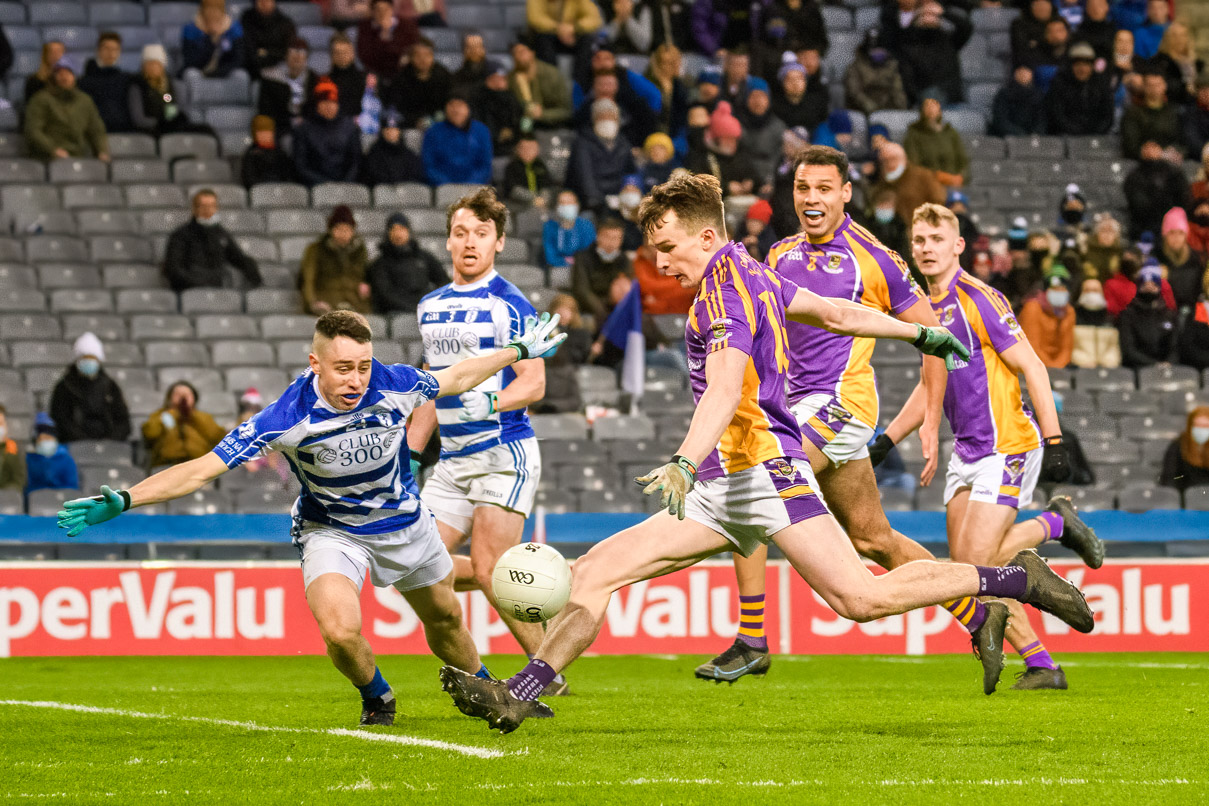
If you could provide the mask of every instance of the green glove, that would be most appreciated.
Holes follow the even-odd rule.
[[[943,328],[927,327],[917,324],[917,337],[912,343],[924,354],[941,357],[945,360],[946,369],[951,372],[957,368],[954,355],[959,356],[964,362],[970,358],[970,351],[954,336]]]
[[[682,456],[676,454],[669,463],[653,470],[646,475],[634,479],[637,483],[645,485],[644,494],[650,494],[661,491],[661,505],[680,520],[684,520],[685,514],[684,505],[685,499],[695,482],[697,467],[693,462]]]
[[[526,317],[522,334],[518,339],[506,346],[516,350],[518,355],[518,361],[532,358],[547,357],[554,354],[567,337],[566,333],[555,334],[559,321],[559,314],[542,313],[540,318],[531,316]]]
[[[421,454],[414,450],[410,450],[410,469],[413,477],[418,483],[420,474],[422,467],[421,460]]]
[[[131,500],[129,492],[122,490],[115,491],[106,486],[101,486],[99,496],[69,500],[63,504],[64,509],[57,514],[59,528],[68,530],[68,537],[76,537],[87,528],[115,518],[130,508]]]

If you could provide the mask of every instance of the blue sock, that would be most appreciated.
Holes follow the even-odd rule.
[[[363,700],[367,700],[381,697],[390,691],[390,686],[384,678],[379,668],[375,667],[375,674],[372,680],[366,685],[357,687],[362,696]]]
[[[474,676],[482,679],[488,680],[493,679],[487,667],[482,663],[480,670],[476,672]]]

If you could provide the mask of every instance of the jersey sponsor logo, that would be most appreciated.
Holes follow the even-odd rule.
[[[462,345],[468,349],[476,349],[479,343],[479,338],[474,332],[467,331],[462,334],[461,339]]]
[[[699,371],[704,366],[704,362],[694,357],[690,357],[687,362],[689,367],[691,371]]]
[[[956,303],[951,303],[941,308],[938,313],[941,326],[948,327],[954,323],[956,315]]]
[[[802,250],[799,248],[794,248],[781,256],[781,260],[803,260],[803,255]]]
[[[338,454],[334,449],[324,447],[316,455],[316,460],[321,464],[329,464],[336,460]]]
[[[843,256],[839,254],[834,254],[829,257],[827,265],[823,270],[832,274],[840,274],[843,270],[842,268]]]

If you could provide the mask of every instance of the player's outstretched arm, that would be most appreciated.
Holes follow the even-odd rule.
[[[129,490],[114,490],[102,485],[99,496],[71,500],[64,503],[64,509],[58,513],[58,526],[67,530],[68,537],[75,537],[89,527],[112,519],[134,507],[161,503],[182,497],[196,491],[227,471],[227,465],[214,453],[207,453],[201,457],[170,467],[140,482]]]
[[[432,373],[439,385],[439,396],[461,395],[477,386],[506,367],[521,361],[553,355],[566,338],[567,334],[555,334],[559,318],[557,314],[552,316],[544,313],[540,318],[526,317],[524,332],[518,339],[504,348],[487,355],[464,360],[444,369]]]

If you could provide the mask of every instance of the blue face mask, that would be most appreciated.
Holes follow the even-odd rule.
[[[874,212],[875,219],[880,223],[887,224],[893,221],[895,214],[895,210],[892,208],[876,208]]]
[[[76,366],[80,373],[89,378],[94,378],[99,374],[100,368],[100,362],[94,358],[82,358],[77,361]]]
[[[575,220],[579,212],[579,208],[577,204],[558,204],[557,211],[559,218],[565,221],[571,221]]]
[[[49,458],[53,456],[57,453],[59,445],[57,439],[51,438],[44,440],[39,440],[35,445],[35,449],[38,454],[44,457]]]

